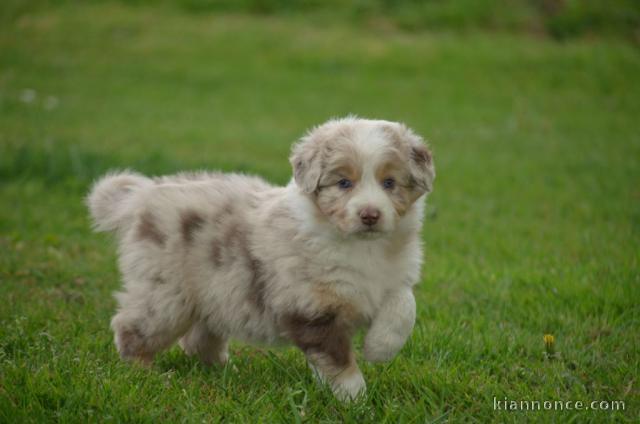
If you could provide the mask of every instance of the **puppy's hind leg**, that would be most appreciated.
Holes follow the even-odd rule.
[[[171,295],[154,296],[154,291],[144,290],[137,290],[118,294],[120,308],[111,321],[111,326],[114,332],[116,345],[121,357],[127,360],[138,360],[146,365],[150,365],[156,353],[168,347],[175,342],[177,338],[187,330],[191,324],[192,312],[188,306],[185,298],[179,294]]]
[[[179,344],[185,353],[190,356],[197,354],[201,361],[207,365],[211,365],[215,363],[224,364],[228,361],[228,340],[210,331],[205,321],[202,320],[195,323],[187,333],[180,339]]]

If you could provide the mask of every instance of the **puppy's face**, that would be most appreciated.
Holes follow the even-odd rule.
[[[403,125],[392,122],[347,118],[342,120],[332,121],[314,129],[295,145],[290,159],[294,170],[294,177],[298,186],[311,197],[318,210],[321,219],[326,219],[345,235],[353,235],[361,237],[376,237],[394,231],[398,223],[411,209],[418,198],[431,190],[435,172],[431,154],[420,138]]]

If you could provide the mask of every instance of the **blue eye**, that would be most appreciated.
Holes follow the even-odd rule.
[[[385,189],[389,189],[390,190],[394,188],[395,186],[395,180],[392,178],[388,178],[384,180],[382,184]]]
[[[342,189],[348,189],[352,187],[353,185],[353,184],[350,180],[346,179],[342,179],[338,181],[338,186]]]

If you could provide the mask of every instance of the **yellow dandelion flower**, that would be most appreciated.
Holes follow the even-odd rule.
[[[547,355],[552,356],[554,355],[555,351],[555,338],[553,335],[549,334],[545,334],[543,337],[544,345],[545,343],[545,348]]]

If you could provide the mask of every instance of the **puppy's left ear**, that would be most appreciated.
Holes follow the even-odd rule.
[[[294,145],[289,160],[292,166],[296,183],[304,192],[309,194],[315,192],[318,187],[320,178],[322,173],[322,167],[321,148],[322,140],[317,140],[312,131]]]
[[[433,189],[433,182],[436,175],[434,162],[432,153],[428,148],[423,139],[406,126],[400,124],[400,136],[409,148],[409,165],[411,184],[416,192],[416,198],[425,193],[430,193]]]

